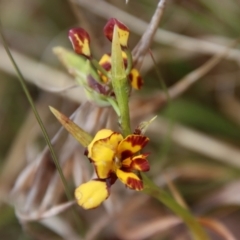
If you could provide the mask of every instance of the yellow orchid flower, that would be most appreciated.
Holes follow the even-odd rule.
[[[139,90],[142,86],[143,84],[143,80],[138,70],[134,68],[132,68],[128,76],[130,82],[132,87],[135,89]],[[99,63],[107,72],[111,72],[111,55],[109,54],[104,54],[100,60]],[[104,83],[108,83],[109,79],[99,71],[98,72],[101,78]],[[125,68],[126,70],[127,64],[127,57],[125,52],[123,51],[122,50],[122,55],[124,63]]]
[[[147,160],[148,154],[136,154],[148,143],[149,139],[142,135],[136,135],[132,134],[124,138],[121,134],[108,129],[102,129],[97,133],[92,141],[88,146],[86,152],[87,156],[94,165],[98,178],[83,184],[78,187],[74,193],[79,205],[86,209],[97,207],[109,196],[111,186],[118,179],[128,187],[128,188],[139,191],[143,189],[143,183],[140,177],[134,171],[140,171],[144,172],[149,170],[149,164]]]

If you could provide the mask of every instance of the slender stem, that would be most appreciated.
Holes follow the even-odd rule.
[[[144,188],[143,192],[157,199],[161,202],[171,210],[183,220],[190,230],[192,235],[193,239],[198,240],[209,240],[209,239],[205,232],[194,216],[186,209],[184,208],[180,205],[169,195],[163,190],[161,189],[152,182],[145,174],[141,174],[142,178],[144,182]]]
[[[25,83],[25,80],[13,57],[10,51],[6,40],[4,36],[2,28],[1,21],[0,22],[0,33],[4,47],[17,73],[19,81],[26,96],[34,114],[43,134],[45,140],[48,146],[54,163],[60,176],[64,189],[67,198],[70,202],[72,199],[72,197],[62,170],[54,150],[52,144],[45,127],[40,117],[29,92]],[[75,211],[73,211],[74,217],[76,221],[79,225],[81,230],[82,223]]]
[[[30,104],[36,118],[41,129],[48,146],[54,162],[59,173],[67,196],[70,201],[71,199],[71,195],[69,190],[68,189],[66,180],[64,176],[61,168],[58,162],[57,157],[53,149],[50,138],[49,137],[42,121],[33,102],[32,98],[29,92],[25,83],[24,78],[13,57],[10,51],[6,42],[6,40],[2,32],[3,31],[0,32],[3,42],[3,44],[8,55],[18,75],[19,80],[23,90]]]
[[[109,76],[108,72],[94,59],[93,58],[91,59],[90,60],[94,67],[98,70],[105,76],[108,78]]]
[[[126,78],[124,79],[119,79],[121,80],[114,82],[117,84],[113,84],[113,86],[116,97],[118,104],[120,115],[120,123],[122,130],[123,136],[125,137],[130,134],[131,134],[130,123],[129,111],[128,100],[128,93],[129,91],[128,82]]]
[[[129,89],[129,84],[124,67],[122,56],[121,46],[120,45],[117,31],[117,27],[114,27],[114,30],[112,44],[112,67],[111,71],[112,79],[112,83],[117,102],[118,104],[120,116],[119,115],[120,124],[122,129],[122,133],[125,137],[130,134],[131,134],[130,122],[129,111],[128,101]]]

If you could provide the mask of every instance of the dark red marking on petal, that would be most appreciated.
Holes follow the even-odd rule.
[[[146,160],[148,159],[142,158],[136,158],[132,161],[131,166],[131,168],[137,170],[144,172],[148,171],[150,170],[150,166],[148,161]]]
[[[133,147],[137,145],[140,145],[142,149],[143,148],[144,148],[147,143],[149,142],[149,138],[145,137],[147,136],[139,135],[132,135],[128,137],[124,140],[126,141],[129,142],[131,142],[131,144]]]
[[[132,178],[129,177],[127,180],[127,186],[132,189],[137,190],[142,190],[143,188],[143,182],[140,180]]]
[[[89,87],[93,89],[94,91],[104,95],[107,95],[108,94],[108,90],[110,89],[108,89],[104,86],[99,83],[90,75],[88,75],[87,78],[87,82]]]
[[[85,148],[84,155],[87,156],[88,156],[89,152],[87,148]]]
[[[108,184],[113,185],[116,181],[118,179],[115,173],[113,172],[111,172],[109,177],[107,179]]]
[[[121,160],[123,160],[127,158],[132,156],[133,155],[132,151],[128,150],[124,150],[121,154]]]
[[[127,68],[127,59],[123,59],[123,61],[125,69]]]
[[[100,178],[98,173],[97,166],[95,166],[94,161],[93,162],[90,158],[89,160],[93,163],[95,171],[98,177],[98,179],[102,180],[103,179],[107,179],[105,178]],[[107,177],[108,179],[110,175],[111,176],[112,171],[111,170],[107,173]]]
[[[111,63],[109,62],[105,62],[100,64],[106,71],[110,71],[111,69]]]
[[[90,37],[88,33],[82,28],[73,28],[69,30],[68,36],[76,53],[85,55],[86,57],[90,57],[83,54],[82,49],[83,49],[83,45],[79,44],[79,40],[80,39],[83,43],[86,38],[90,44]],[[78,39],[76,38],[80,38]]]
[[[137,127],[134,131],[135,132],[133,134],[137,135],[141,135],[142,132],[140,128]]]
[[[123,23],[119,21],[115,18],[110,18],[106,25],[105,24],[104,31],[104,35],[111,41],[112,41],[113,35],[114,26],[117,25],[120,29],[125,30],[129,32],[129,30]]]
[[[132,151],[131,147],[135,147],[136,145],[141,146],[141,149],[144,148],[145,145],[149,142],[149,138],[146,137],[142,135],[132,135],[128,136],[125,140],[124,138],[124,141],[131,143],[131,145],[130,149],[127,149],[123,151],[122,150],[121,157],[122,160],[128,158],[126,157],[130,157],[136,152],[132,152]]]
[[[137,78],[137,84],[139,90],[141,88],[143,84],[143,80],[141,76],[139,75]]]
[[[133,74],[130,72],[128,76],[131,83],[133,80]]]

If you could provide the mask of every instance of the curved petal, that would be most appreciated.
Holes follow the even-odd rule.
[[[149,155],[147,154],[140,154],[142,155],[135,156],[132,160],[131,168],[134,170],[136,170],[144,172],[149,171],[150,167],[149,163],[146,158]]]
[[[125,168],[131,170],[136,170],[144,172],[149,171],[150,167],[149,163],[146,158],[149,155],[147,154],[140,154],[142,155],[138,155],[132,158],[128,158],[123,161],[122,164],[122,168]]]
[[[125,159],[131,156],[142,149],[148,142],[149,140],[150,139],[145,136],[141,135],[132,135],[134,134],[127,136],[126,138],[122,140],[118,146],[117,152],[120,157],[121,155],[121,159]]]
[[[94,180],[92,180],[79,186],[75,191],[75,197],[79,205],[83,207],[85,209],[89,209],[98,207],[104,200],[108,198],[109,194],[110,194],[106,181]]]
[[[118,133],[114,132],[112,132],[112,133],[109,137],[95,141],[91,146],[92,146],[89,152],[88,156],[92,161],[94,164],[97,174],[99,178],[104,179],[108,177],[111,172],[114,157],[116,153],[118,144],[122,139],[122,135]]]
[[[111,41],[113,40],[113,31],[115,26],[116,26],[118,31],[119,39],[121,46],[126,47],[127,47],[127,45],[129,34],[129,30],[123,23],[119,21],[115,18],[110,18],[106,25],[105,25],[104,29],[104,33],[107,38]]]
[[[97,132],[90,144],[88,145],[87,150],[87,154],[88,158],[92,158],[92,150],[93,146],[95,143],[96,142],[99,140],[109,138],[113,133],[113,131],[108,129],[101,129],[101,130]]]
[[[137,69],[133,68],[135,69],[132,69],[129,75],[129,80],[130,78],[131,85],[133,88],[138,90],[141,89],[141,88],[143,84],[143,80],[140,74]]]
[[[84,29],[80,28],[73,28],[69,30],[69,34],[68,35],[74,49],[74,50],[77,54],[81,54],[87,57],[89,57],[91,56],[90,45],[89,47],[90,39],[89,35]]]
[[[111,56],[107,54],[104,54],[100,60],[99,63],[108,73],[111,69]],[[108,78],[99,71],[98,72],[99,76],[100,75],[103,82],[106,83],[108,82]]]
[[[110,136],[112,136],[110,135],[114,132],[112,130],[106,129],[100,129],[102,130],[98,131],[92,141],[88,146],[88,157],[91,158],[90,155],[91,157],[91,151],[93,144],[97,141],[101,139],[104,139]]]
[[[99,64],[104,67],[105,63],[106,64],[111,66],[111,56],[108,54],[104,54],[99,61]],[[111,69],[104,69],[108,71],[109,70]]]
[[[143,183],[141,179],[135,174],[131,172],[126,172],[119,169],[116,172],[117,177],[129,188],[132,189],[139,191],[143,189]]]

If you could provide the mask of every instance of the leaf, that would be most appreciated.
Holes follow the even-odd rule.
[[[54,47],[53,49],[53,53],[57,56],[61,63],[65,66],[69,73],[75,77],[79,84],[86,84],[86,80],[88,75],[91,74],[91,76],[97,80],[100,79],[98,75],[90,64],[90,62],[83,57],[78,55],[73,52],[62,47]]]
[[[90,134],[86,132],[82,129],[76,124],[68,118],[68,117],[61,113],[57,110],[50,106],[51,107],[49,107],[51,111],[63,126],[82,146],[86,147],[89,145],[93,138]]]

